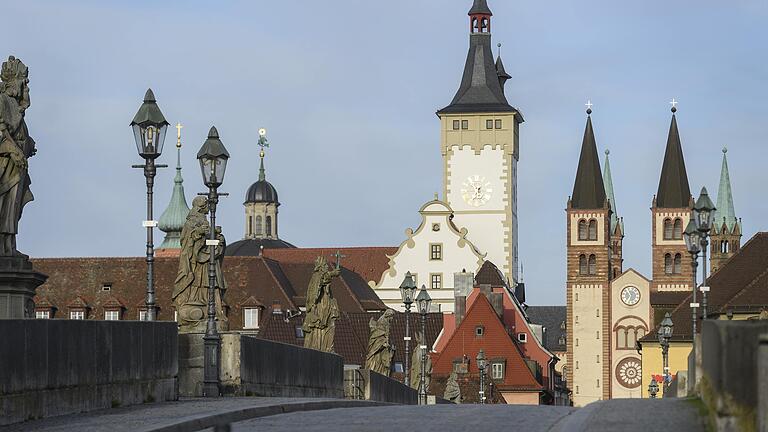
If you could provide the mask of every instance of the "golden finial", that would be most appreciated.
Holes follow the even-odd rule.
[[[177,131],[177,140],[176,147],[180,149],[182,147],[181,140],[181,130],[183,127],[181,123],[177,123],[176,127]]]

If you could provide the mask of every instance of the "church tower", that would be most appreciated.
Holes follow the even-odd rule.
[[[583,406],[593,401],[610,398],[610,351],[611,347],[610,310],[610,283],[612,270],[611,255],[612,211],[601,172],[591,117],[591,109],[587,109],[588,114],[573,192],[567,204],[567,375],[566,379],[573,393],[573,401],[576,406]]]
[[[731,187],[729,171],[727,160],[727,148],[724,148],[720,180],[719,184],[716,208],[716,212],[713,218],[713,228],[711,234],[710,242],[711,260],[710,258],[711,273],[713,273],[726,261],[740,249],[740,243],[742,234],[741,221],[736,218]]]
[[[611,212],[610,222],[611,252],[611,269],[610,278],[614,279],[623,273],[623,242],[624,234],[623,219],[618,217],[611,170],[609,157],[611,152],[606,149],[603,177],[607,199],[609,200],[609,205]]]
[[[518,254],[517,187],[517,165],[519,158],[519,125],[524,121],[520,112],[509,104],[505,96],[504,85],[510,78],[499,55],[495,63],[492,51],[491,28],[492,13],[485,0],[475,0],[469,14],[469,49],[460,86],[450,104],[436,113],[441,121],[441,150],[444,166],[443,191],[444,199],[454,211],[454,224],[468,230],[469,237],[479,250],[503,272],[513,287],[517,280]]]
[[[278,239],[278,208],[280,205],[277,192],[273,185],[267,181],[264,166],[265,148],[269,146],[266,137],[266,131],[261,129],[258,145],[261,147],[260,152],[260,164],[258,181],[251,185],[247,191],[246,196],[246,200],[244,204],[246,216],[245,239],[261,239],[274,240]]]
[[[677,110],[673,105],[672,116],[658,190],[652,202],[652,269],[653,277],[651,291],[678,291],[691,290],[692,270],[688,253],[683,237],[683,232],[690,219],[693,205],[675,113]]]

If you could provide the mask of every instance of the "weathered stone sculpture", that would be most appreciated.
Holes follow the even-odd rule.
[[[418,343],[412,354],[410,377],[410,386],[418,391],[420,384],[422,357],[421,345],[426,344],[421,333],[417,332],[414,339],[419,342]],[[432,373],[432,362],[431,357],[427,352],[425,367],[425,381],[426,391],[428,392],[430,386]]]
[[[34,318],[34,297],[36,288],[47,280],[47,276],[34,271],[28,257],[16,250],[16,235],[24,206],[34,198],[30,190],[30,178],[28,172],[28,159],[36,153],[35,142],[29,135],[25,119],[25,113],[30,104],[28,81],[28,68],[19,60],[10,55],[0,70],[0,315],[0,319],[9,318]]]
[[[369,323],[370,333],[368,344],[368,350],[365,368],[386,376],[390,376],[391,363],[395,350],[394,346],[390,344],[390,332],[391,322],[394,316],[394,311],[391,309],[387,309],[378,320],[371,319]]]
[[[337,302],[333,297],[330,286],[332,280],[340,275],[340,269],[329,270],[326,259],[321,256],[316,259],[313,273],[308,286],[306,300],[306,315],[302,327],[305,336],[304,347],[325,352],[334,352],[335,322],[340,316]]]
[[[36,153],[35,142],[29,135],[24,118],[26,109],[30,106],[28,83],[28,68],[19,60],[11,56],[2,66],[0,77],[2,81],[0,88],[0,256],[13,256],[18,254],[16,247],[16,235],[18,231],[18,225],[24,206],[34,198],[30,190],[30,180],[27,160]]]
[[[443,398],[447,400],[457,404],[461,403],[461,390],[457,379],[457,375],[456,371],[452,371],[446,383],[446,386]]]
[[[172,297],[173,302],[178,313],[178,321],[181,333],[204,333],[206,326],[206,314],[208,302],[210,247],[205,244],[210,234],[210,224],[206,217],[208,210],[208,202],[206,197],[198,196],[193,201],[193,205],[188,215],[181,234],[181,250],[179,262],[179,267]],[[215,249],[216,272],[215,303],[217,326],[219,330],[228,330],[227,320],[223,312],[222,300],[226,291],[226,284],[221,267],[226,245],[220,226],[215,228],[219,244]]]

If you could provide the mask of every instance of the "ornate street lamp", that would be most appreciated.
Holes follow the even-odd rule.
[[[703,261],[703,282],[701,287],[702,295],[702,303],[703,319],[707,320],[707,295],[709,288],[707,285],[707,260],[708,236],[712,226],[712,216],[716,209],[708,194],[707,189],[703,187],[699,197],[694,206],[693,212],[699,232],[701,233],[701,245]]]
[[[479,372],[479,383],[480,385],[479,390],[479,394],[480,404],[485,404],[485,377],[486,359],[483,348],[478,352],[476,359],[477,365]]]
[[[220,195],[217,189],[223,183],[227,162],[230,156],[220,139],[216,127],[211,127],[207,138],[197,155],[203,177],[203,182],[209,189],[207,196],[210,215],[210,227],[209,238],[206,242],[210,249],[207,322],[204,340],[204,382],[203,395],[209,397],[218,397],[220,393],[219,376],[220,352],[220,337],[217,330],[216,321],[215,291],[217,283],[216,264],[216,248],[220,245],[216,231],[215,218],[216,208]]]
[[[657,381],[653,377],[650,383],[648,389],[650,397],[650,398],[654,399],[658,397],[657,396],[659,388]]]
[[[146,252],[147,272],[146,307],[145,320],[153,322],[156,318],[156,309],[153,268],[154,258],[153,230],[157,223],[153,218],[153,191],[154,179],[158,168],[166,168],[167,165],[155,165],[155,160],[161,155],[167,129],[169,125],[158,106],[152,90],[148,88],[143,102],[131,123],[138,152],[145,161],[144,165],[133,165],[132,168],[143,168],[147,189],[147,218],[142,224],[147,230]]]
[[[671,314],[667,312],[659,327],[657,336],[662,349],[664,376],[663,387],[663,394],[666,394],[671,378],[669,372],[668,358],[669,342],[672,335],[674,326],[671,318]]]
[[[697,309],[699,305],[697,302],[697,279],[698,255],[701,250],[701,234],[696,225],[695,221],[692,218],[689,222],[683,235],[684,237],[687,249],[691,256],[691,263],[693,276],[692,295],[692,302],[689,304],[692,309],[692,329],[693,339],[695,340],[696,336],[697,320]]]
[[[431,298],[427,291],[426,286],[423,284],[416,299],[418,310],[421,316],[421,327],[423,340],[420,342],[421,356],[420,385],[419,392],[420,404],[425,405],[427,404],[426,373],[427,340],[426,333],[426,317],[430,310]]]
[[[400,291],[403,302],[405,306],[405,335],[404,339],[405,343],[405,362],[404,384],[410,386],[410,372],[409,368],[410,350],[410,318],[409,320],[410,311],[415,295],[417,288],[416,284],[411,273],[407,272],[403,281],[400,286]]]

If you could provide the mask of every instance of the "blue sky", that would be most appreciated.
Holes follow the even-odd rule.
[[[219,219],[230,242],[243,237],[243,195],[258,174],[257,129],[267,127],[272,147],[268,150],[267,177],[280,190],[280,236],[300,246],[398,246],[406,228],[419,224],[418,208],[442,187],[437,110],[449,102],[457,88],[466,54],[469,0],[310,1],[27,1],[4,4],[3,55],[16,55],[30,67],[32,105],[26,119],[40,151],[30,163],[35,201],[27,206],[20,228],[19,249],[33,256],[141,256],[144,251],[144,187],[142,174],[129,166],[139,162],[129,125],[147,88],[151,86],[168,121],[184,123],[182,156],[188,201],[203,187],[194,157],[211,125],[215,125],[232,156],[223,190],[233,194],[220,205]],[[763,54],[768,38],[768,3],[761,1],[527,1],[491,0],[494,42],[501,42],[506,69],[513,77],[507,85],[507,99],[524,113],[519,174],[520,249],[530,304],[563,304],[565,271],[565,206],[572,189],[585,118],[583,103],[589,98],[595,104],[593,118],[599,150],[610,149],[619,215],[625,218],[624,264],[650,276],[650,205],[657,188],[673,97],[680,101],[678,118],[692,190],[705,185],[716,195],[723,146],[727,144],[737,215],[744,219],[745,240],[766,227],[766,112],[768,65]],[[157,176],[156,213],[160,215],[171,194],[173,170],[164,170]],[[175,163],[171,131],[161,163]]]

